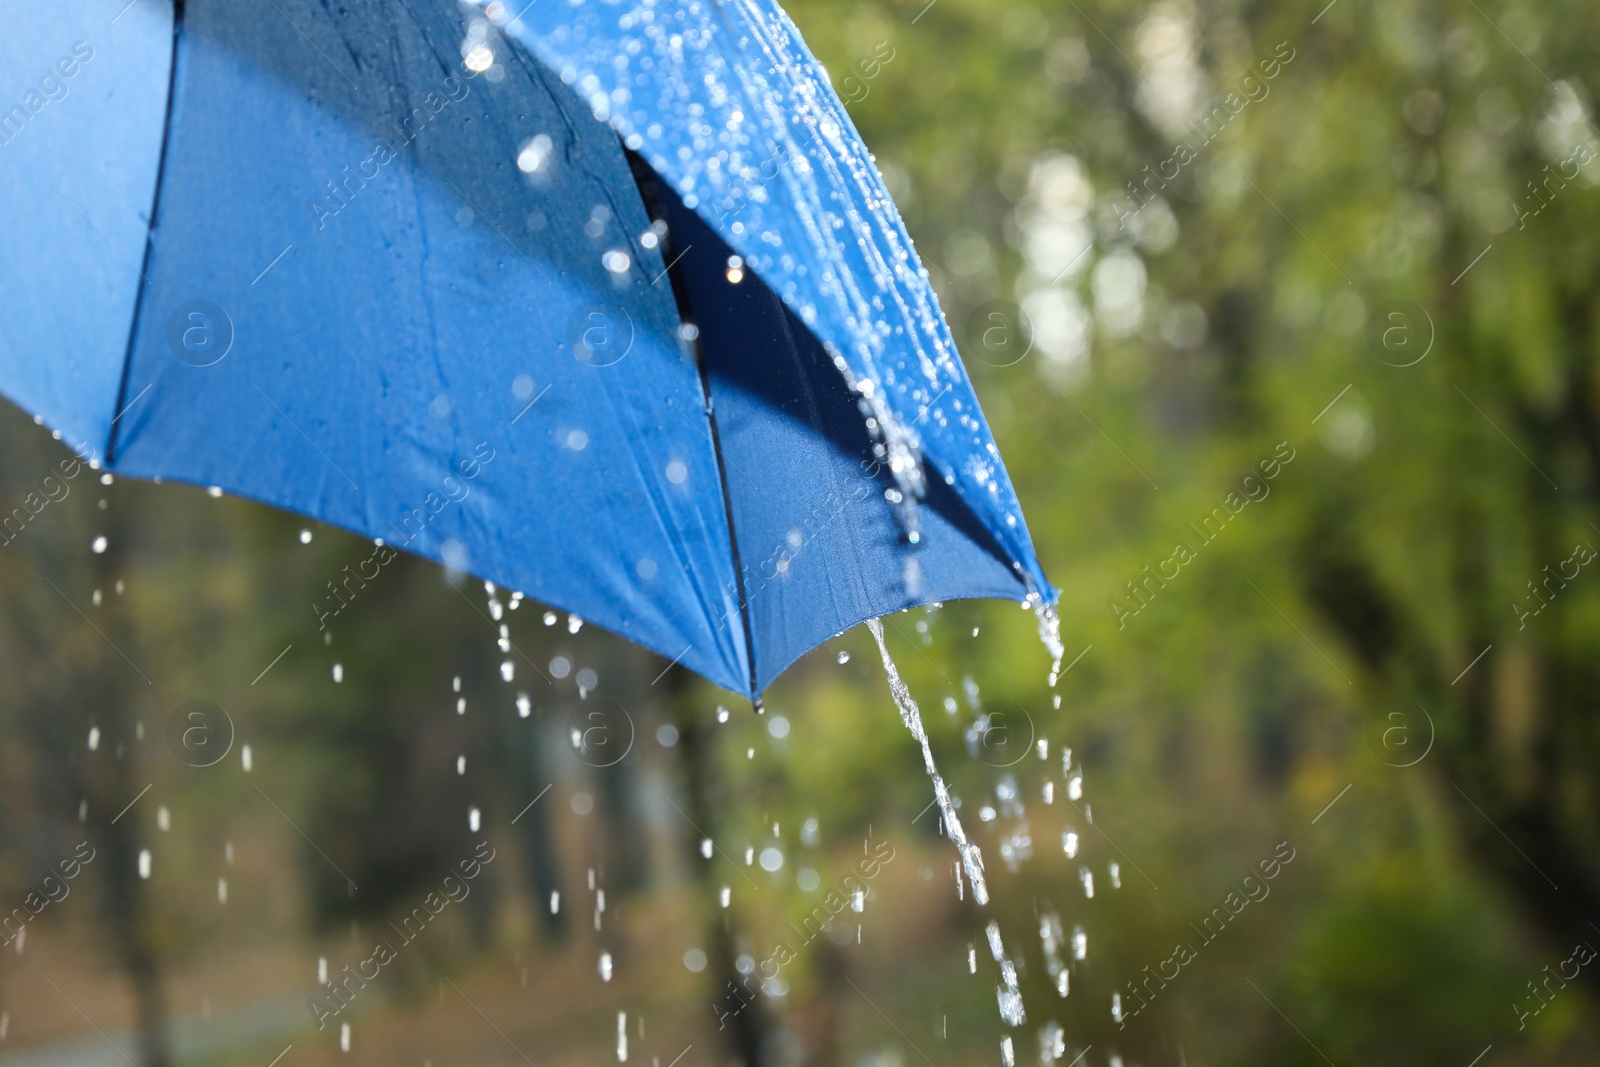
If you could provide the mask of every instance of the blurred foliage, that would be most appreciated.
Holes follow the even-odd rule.
[[[74,931],[91,910],[46,913],[28,935],[145,992],[125,1007],[102,977],[106,1013],[181,1020],[217,1001],[278,1003],[291,1034],[299,1057],[339,1055],[305,1012],[316,957],[357,959],[486,834],[500,850],[468,904],[357,1005],[357,1056],[517,1061],[444,980],[545,1062],[609,1057],[617,1011],[649,1015],[649,1036],[634,1038],[663,1064],[688,1045],[777,1064],[1040,1061],[1041,1030],[1064,1028],[1060,1064],[1587,1063],[1600,1036],[1599,968],[1518,1027],[1532,988],[1576,943],[1600,940],[1600,604],[1590,567],[1548,576],[1600,541],[1600,145],[1585,77],[1596,67],[1600,9],[1573,0],[1448,4],[796,0],[788,7],[831,74],[898,199],[967,357],[1061,603],[1068,668],[1053,691],[1031,618],[1012,604],[962,603],[891,618],[888,643],[920,703],[995,901],[989,910],[958,896],[919,752],[894,713],[875,646],[861,631],[828,643],[780,679],[760,720],[743,703],[530,602],[409,560],[392,564],[325,632],[309,605],[371,546],[297,519],[181,487],[99,486],[89,473],[0,554],[0,891],[17,901],[83,832],[113,861],[91,864],[82,890],[114,943]],[[76,1033],[77,1018],[36,978],[61,972],[38,949],[0,956],[12,1042]],[[169,757],[163,735],[172,708],[203,696],[229,709],[239,738],[218,773]],[[64,453],[23,419],[6,424],[0,491],[19,500]],[[863,896],[802,947],[794,931],[878,842],[895,849]],[[997,1016],[984,926],[993,916],[1018,965],[1029,1021],[1008,1031]],[[784,941],[798,950],[752,1007],[730,1013],[736,956],[759,966]],[[1049,973],[1040,930],[1056,916],[1087,950],[1064,1000]],[[1209,937],[1202,926],[1284,841],[1295,851],[1256,899]],[[602,707],[628,757],[611,767],[569,743]],[[252,1037],[210,1061],[264,1063],[292,1038]],[[1175,978],[1143,985],[1181,942],[1196,950]],[[131,878],[140,848],[155,854],[152,877]],[[575,671],[593,669],[598,688],[580,697]],[[597,958],[613,954],[616,980],[601,980]]]

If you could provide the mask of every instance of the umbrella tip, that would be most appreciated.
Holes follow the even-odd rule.
[[[765,709],[761,695],[754,695],[752,699],[754,710],[757,715],[765,715]]]

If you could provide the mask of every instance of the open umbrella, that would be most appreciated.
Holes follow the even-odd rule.
[[[87,458],[125,475],[202,484],[291,509],[384,542],[333,580],[310,612],[326,626],[402,548],[563,607],[752,697],[805,650],[863,620],[923,602],[981,596],[1052,602],[1008,478],[926,277],[871,159],[821,69],[771,0],[485,4],[414,0],[346,5],[310,0],[91,0],[16,8],[0,48],[0,210],[5,220],[0,252],[0,389]]]

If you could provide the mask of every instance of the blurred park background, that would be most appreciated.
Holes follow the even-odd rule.
[[[0,905],[0,1065],[362,1064],[938,1065],[1546,1065],[1592,1063],[1600,1040],[1600,576],[1600,192],[1591,80],[1600,60],[1600,8],[1573,0],[1161,1],[793,0],[787,5],[876,154],[944,302],[1061,599],[1066,668],[1055,690],[1029,614],[1007,604],[963,603],[891,617],[886,633],[991,874],[988,910],[959,885],[916,745],[896,715],[875,646],[859,628],[811,654],[770,691],[765,716],[652,655],[534,602],[403,557],[320,628],[316,607],[373,546],[350,535],[200,489],[64,476],[65,447],[9,406],[0,418],[0,505],[66,486],[0,548]],[[993,918],[1019,971],[1027,1022],[1002,1023],[985,927]],[[179,758],[169,733],[196,721],[228,738],[212,767]]]

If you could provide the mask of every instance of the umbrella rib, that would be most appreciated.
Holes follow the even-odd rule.
[[[725,455],[715,414],[708,369],[699,341],[691,341],[704,402],[704,410],[708,431],[704,434],[712,446],[724,510],[748,668],[749,695],[758,714],[763,710],[758,686],[753,628],[749,608],[749,600],[735,527],[728,473],[730,464]],[[689,322],[692,308],[677,265],[693,246],[685,247],[681,253],[669,259],[673,243],[670,228],[661,250],[661,258],[668,264],[661,274],[668,277],[682,318]],[[639,196],[652,220],[663,220],[666,214],[658,198],[641,175],[651,173],[648,164],[634,152],[624,148]],[[755,486],[743,471],[735,467],[736,473]],[[663,393],[669,407],[679,410]],[[688,415],[680,410],[679,415],[688,420]]]
[[[142,317],[146,292],[151,286],[148,278],[165,174],[175,101],[179,43],[181,38],[184,5],[182,0],[174,0],[172,37],[166,102],[160,146],[143,258],[139,272],[145,283],[137,291],[114,410],[124,413],[135,346]],[[104,465],[110,469],[114,460],[119,428],[115,419],[108,428]]]

